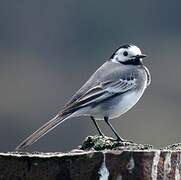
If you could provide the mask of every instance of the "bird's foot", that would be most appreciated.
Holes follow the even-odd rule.
[[[103,134],[102,132],[96,135],[99,136],[103,138],[107,137],[104,135],[106,134]]]

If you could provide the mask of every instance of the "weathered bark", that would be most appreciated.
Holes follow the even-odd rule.
[[[106,146],[101,145],[104,150],[96,151],[94,149],[95,141],[94,142],[88,138],[81,148],[86,150],[88,147],[93,150],[86,151],[84,150],[75,150],[68,153],[20,153],[16,152],[6,153],[0,153],[0,180],[99,180],[147,180],[151,179],[156,180],[156,179],[163,180],[181,180],[181,156],[180,145],[169,146],[168,148],[161,150],[151,149],[151,146],[137,145],[138,147],[136,150],[136,144],[132,143],[132,148],[129,143],[115,147],[115,145],[108,148],[115,150],[106,150]],[[87,143],[86,148],[85,147],[85,143]],[[124,146],[126,147],[124,151]]]

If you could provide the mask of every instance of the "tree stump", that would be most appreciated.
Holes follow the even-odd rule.
[[[125,143],[118,142],[111,138],[96,136],[89,136],[79,148],[66,153],[43,153],[39,152],[29,153],[16,152],[0,153],[0,180],[181,180],[181,145],[179,144],[171,145],[163,149],[153,149],[153,147],[149,145],[142,145],[129,142],[123,142]]]

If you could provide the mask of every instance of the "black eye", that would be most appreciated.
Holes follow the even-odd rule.
[[[125,50],[123,53],[124,56],[127,56],[128,54],[127,50],[126,52]]]

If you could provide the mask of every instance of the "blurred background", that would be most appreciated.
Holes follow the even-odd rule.
[[[181,142],[181,120],[180,116],[181,112],[181,86],[180,82],[181,72],[181,20],[181,1],[177,0],[170,1],[166,0],[115,1],[99,1],[93,0],[89,1],[77,0],[30,0],[0,0],[0,143],[0,151],[11,151],[26,137],[55,115],[98,67],[109,58],[115,49],[122,44],[129,43],[135,44],[141,48],[142,52],[148,55],[145,64],[150,70],[152,77],[152,83],[136,106],[121,117],[112,121],[112,123],[123,138],[139,143],[153,144],[156,147],[162,147],[168,144]],[[81,117],[68,120],[45,136],[38,142],[28,149],[28,151],[66,151],[77,147],[84,139],[87,135],[93,135],[97,133],[90,119],[86,117]],[[98,123],[107,135],[113,136],[103,121]]]

